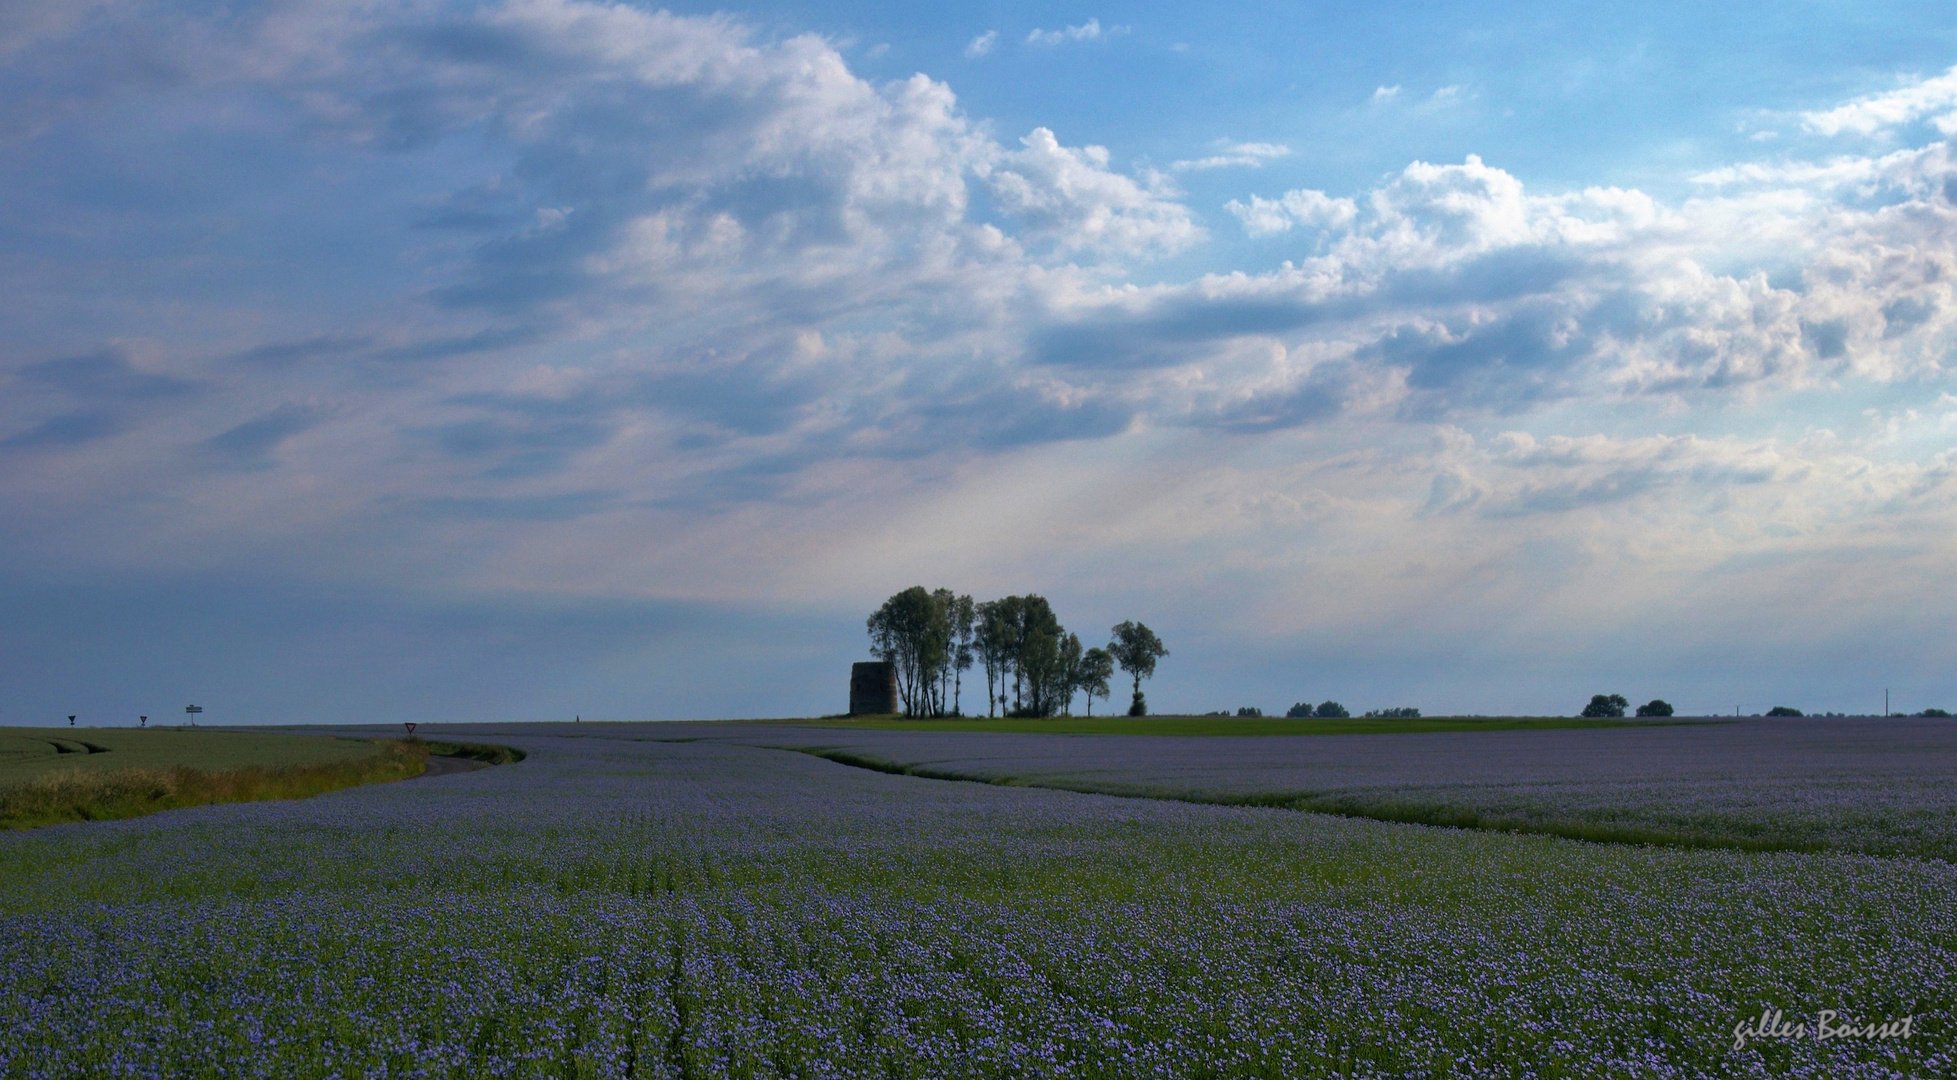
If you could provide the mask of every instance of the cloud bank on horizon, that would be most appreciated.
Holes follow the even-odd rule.
[[[1956,413],[1951,346],[1957,311],[1957,69],[1782,119],[1805,143],[1682,178],[1678,198],[1608,185],[1539,191],[1482,157],[1411,162],[1360,191],[1259,186],[1265,165],[1301,156],[1279,141],[1206,138],[1161,170],[1044,126],[1002,135],[936,77],[867,79],[828,37],[764,34],[744,20],[563,0],[438,4],[404,1],[224,9],[23,3],[0,23],[0,320],[0,501],[9,593],[47,622],[10,632],[10,693],[29,711],[80,696],[111,710],[149,684],[101,671],[141,652],[155,622],[175,627],[149,682],[193,693],[234,648],[257,672],[234,686],[240,707],[316,719],[358,699],[346,671],[383,671],[419,710],[533,715],[575,698],[633,715],[832,710],[831,668],[861,651],[860,614],[909,583],[1049,594],[1071,626],[1145,618],[1177,649],[1160,700],[1194,709],[1317,697],[1487,711],[1575,709],[1595,689],[1722,709],[1756,691],[1841,709],[1881,677],[1949,695]],[[688,697],[689,647],[727,666],[796,673],[747,698]],[[1092,20],[1004,35],[1031,49],[1138,36]],[[1197,174],[1232,178],[1240,196],[1201,206],[1179,184]],[[337,627],[296,631],[264,609],[286,606]],[[968,31],[948,47],[979,58],[1002,38]],[[483,667],[512,674],[489,700],[469,695]],[[66,613],[74,606],[112,612],[118,629]],[[780,626],[824,641],[783,646]]]

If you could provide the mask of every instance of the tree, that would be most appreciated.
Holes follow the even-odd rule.
[[[1299,702],[1290,707],[1285,714],[1287,718],[1310,718],[1313,714],[1314,706],[1308,702]]]
[[[1109,681],[1115,670],[1114,659],[1108,651],[1099,647],[1086,649],[1081,658],[1079,673],[1079,688],[1086,696],[1087,714],[1091,716],[1092,702],[1096,696],[1106,699],[1110,693]]]
[[[1363,718],[1398,719],[1415,719],[1421,717],[1421,711],[1413,706],[1370,710],[1363,714]]]
[[[1262,718],[1263,714],[1261,708],[1253,707],[1240,707],[1235,714],[1239,718]]]
[[[951,620],[952,594],[947,590],[926,591],[922,586],[914,586],[890,597],[867,621],[872,654],[895,665],[901,702],[905,715],[915,717],[944,715],[945,674],[954,657]]]
[[[1071,717],[1071,703],[1074,695],[1081,686],[1084,653],[1078,636],[1067,632],[1060,641],[1059,660],[1062,687],[1060,691],[1061,711]]]
[[[1015,715],[1041,717],[1053,715],[1059,708],[1067,677],[1066,665],[1062,650],[1065,634],[1046,599],[1029,593],[1026,597],[1008,597],[1007,601],[1017,601],[1016,610],[1018,621],[1013,661],[1015,674]]]
[[[1622,718],[1630,702],[1620,694],[1604,695],[1600,694],[1593,696],[1590,702],[1582,711],[1580,715],[1589,718]]]
[[[1675,714],[1673,706],[1661,699],[1653,699],[1652,701],[1637,708],[1635,715],[1639,717],[1669,717]]]
[[[975,603],[970,595],[959,595],[955,600],[949,614],[953,640],[955,645],[952,661],[955,673],[954,681],[952,714],[962,716],[962,673],[974,666],[975,656],[974,651],[977,614]]]
[[[1003,702],[1005,679],[1009,664],[1009,616],[1002,600],[981,602],[976,607],[976,624],[973,644],[986,673],[988,700],[988,717],[995,716],[995,706]],[[996,680],[998,692],[995,698],[994,686]]]
[[[1804,715],[1802,711],[1796,708],[1778,705],[1769,709],[1766,715],[1770,717],[1800,717]]]
[[[1141,679],[1153,676],[1157,660],[1170,655],[1159,638],[1142,623],[1126,620],[1112,628],[1113,637],[1107,649],[1122,669],[1133,677],[1133,694],[1129,716],[1146,716],[1146,704],[1140,688]]]
[[[1351,715],[1341,704],[1335,701],[1329,700],[1318,705],[1313,715],[1318,718],[1347,718]]]

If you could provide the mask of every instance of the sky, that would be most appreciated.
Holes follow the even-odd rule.
[[[1681,712],[1844,711],[1957,707],[1957,356],[1957,17],[1933,3],[935,5],[856,2],[654,7],[561,0],[364,0],[214,5],[128,0],[12,0],[0,17],[0,725],[176,719],[194,702],[212,723],[786,716],[841,712],[870,611],[907,585],[1043,595],[1090,646],[1124,618],[1153,626],[1171,650],[1147,689],[1155,711],[1280,710],[1300,700],[1454,713],[1573,714],[1596,692],[1670,700]]]

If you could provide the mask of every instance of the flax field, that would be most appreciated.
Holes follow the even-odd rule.
[[[526,750],[518,764],[348,789],[300,801],[222,805],[0,835],[0,1076],[445,1077],[1877,1077],[1952,1076],[1957,953],[1957,870],[1944,858],[1826,846],[1806,851],[1595,842],[1240,805],[947,780],[853,766],[806,752],[842,735],[799,725],[581,725],[459,729],[442,735]],[[1138,784],[1224,768],[1234,748],[1192,765],[1190,741],[1091,736],[1101,750],[991,743],[1013,760],[1107,761]],[[1910,1038],[1754,1038],[1736,1047],[1735,1030],[1771,1007],[1805,1018],[1825,1008],[1862,1023],[1913,1016]],[[882,758],[944,759],[929,733],[877,732]],[[1604,731],[1511,732],[1522,737],[1595,737]]]

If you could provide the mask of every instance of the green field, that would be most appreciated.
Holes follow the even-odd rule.
[[[917,730],[1039,734],[1210,736],[1335,735],[1488,731],[1606,727],[1695,721],[1596,719],[1560,717],[1439,717],[1404,719],[1337,718],[1333,719],[1267,717],[1252,718],[1165,715],[1144,717],[964,718],[932,719],[881,718],[802,721],[810,724],[876,730]]]
[[[376,742],[305,735],[275,734],[206,728],[13,728],[0,728],[0,788],[23,784],[50,773],[76,771],[101,772],[125,769],[166,769],[191,768],[213,773],[251,767],[313,766],[346,763],[376,756],[382,749]]]

